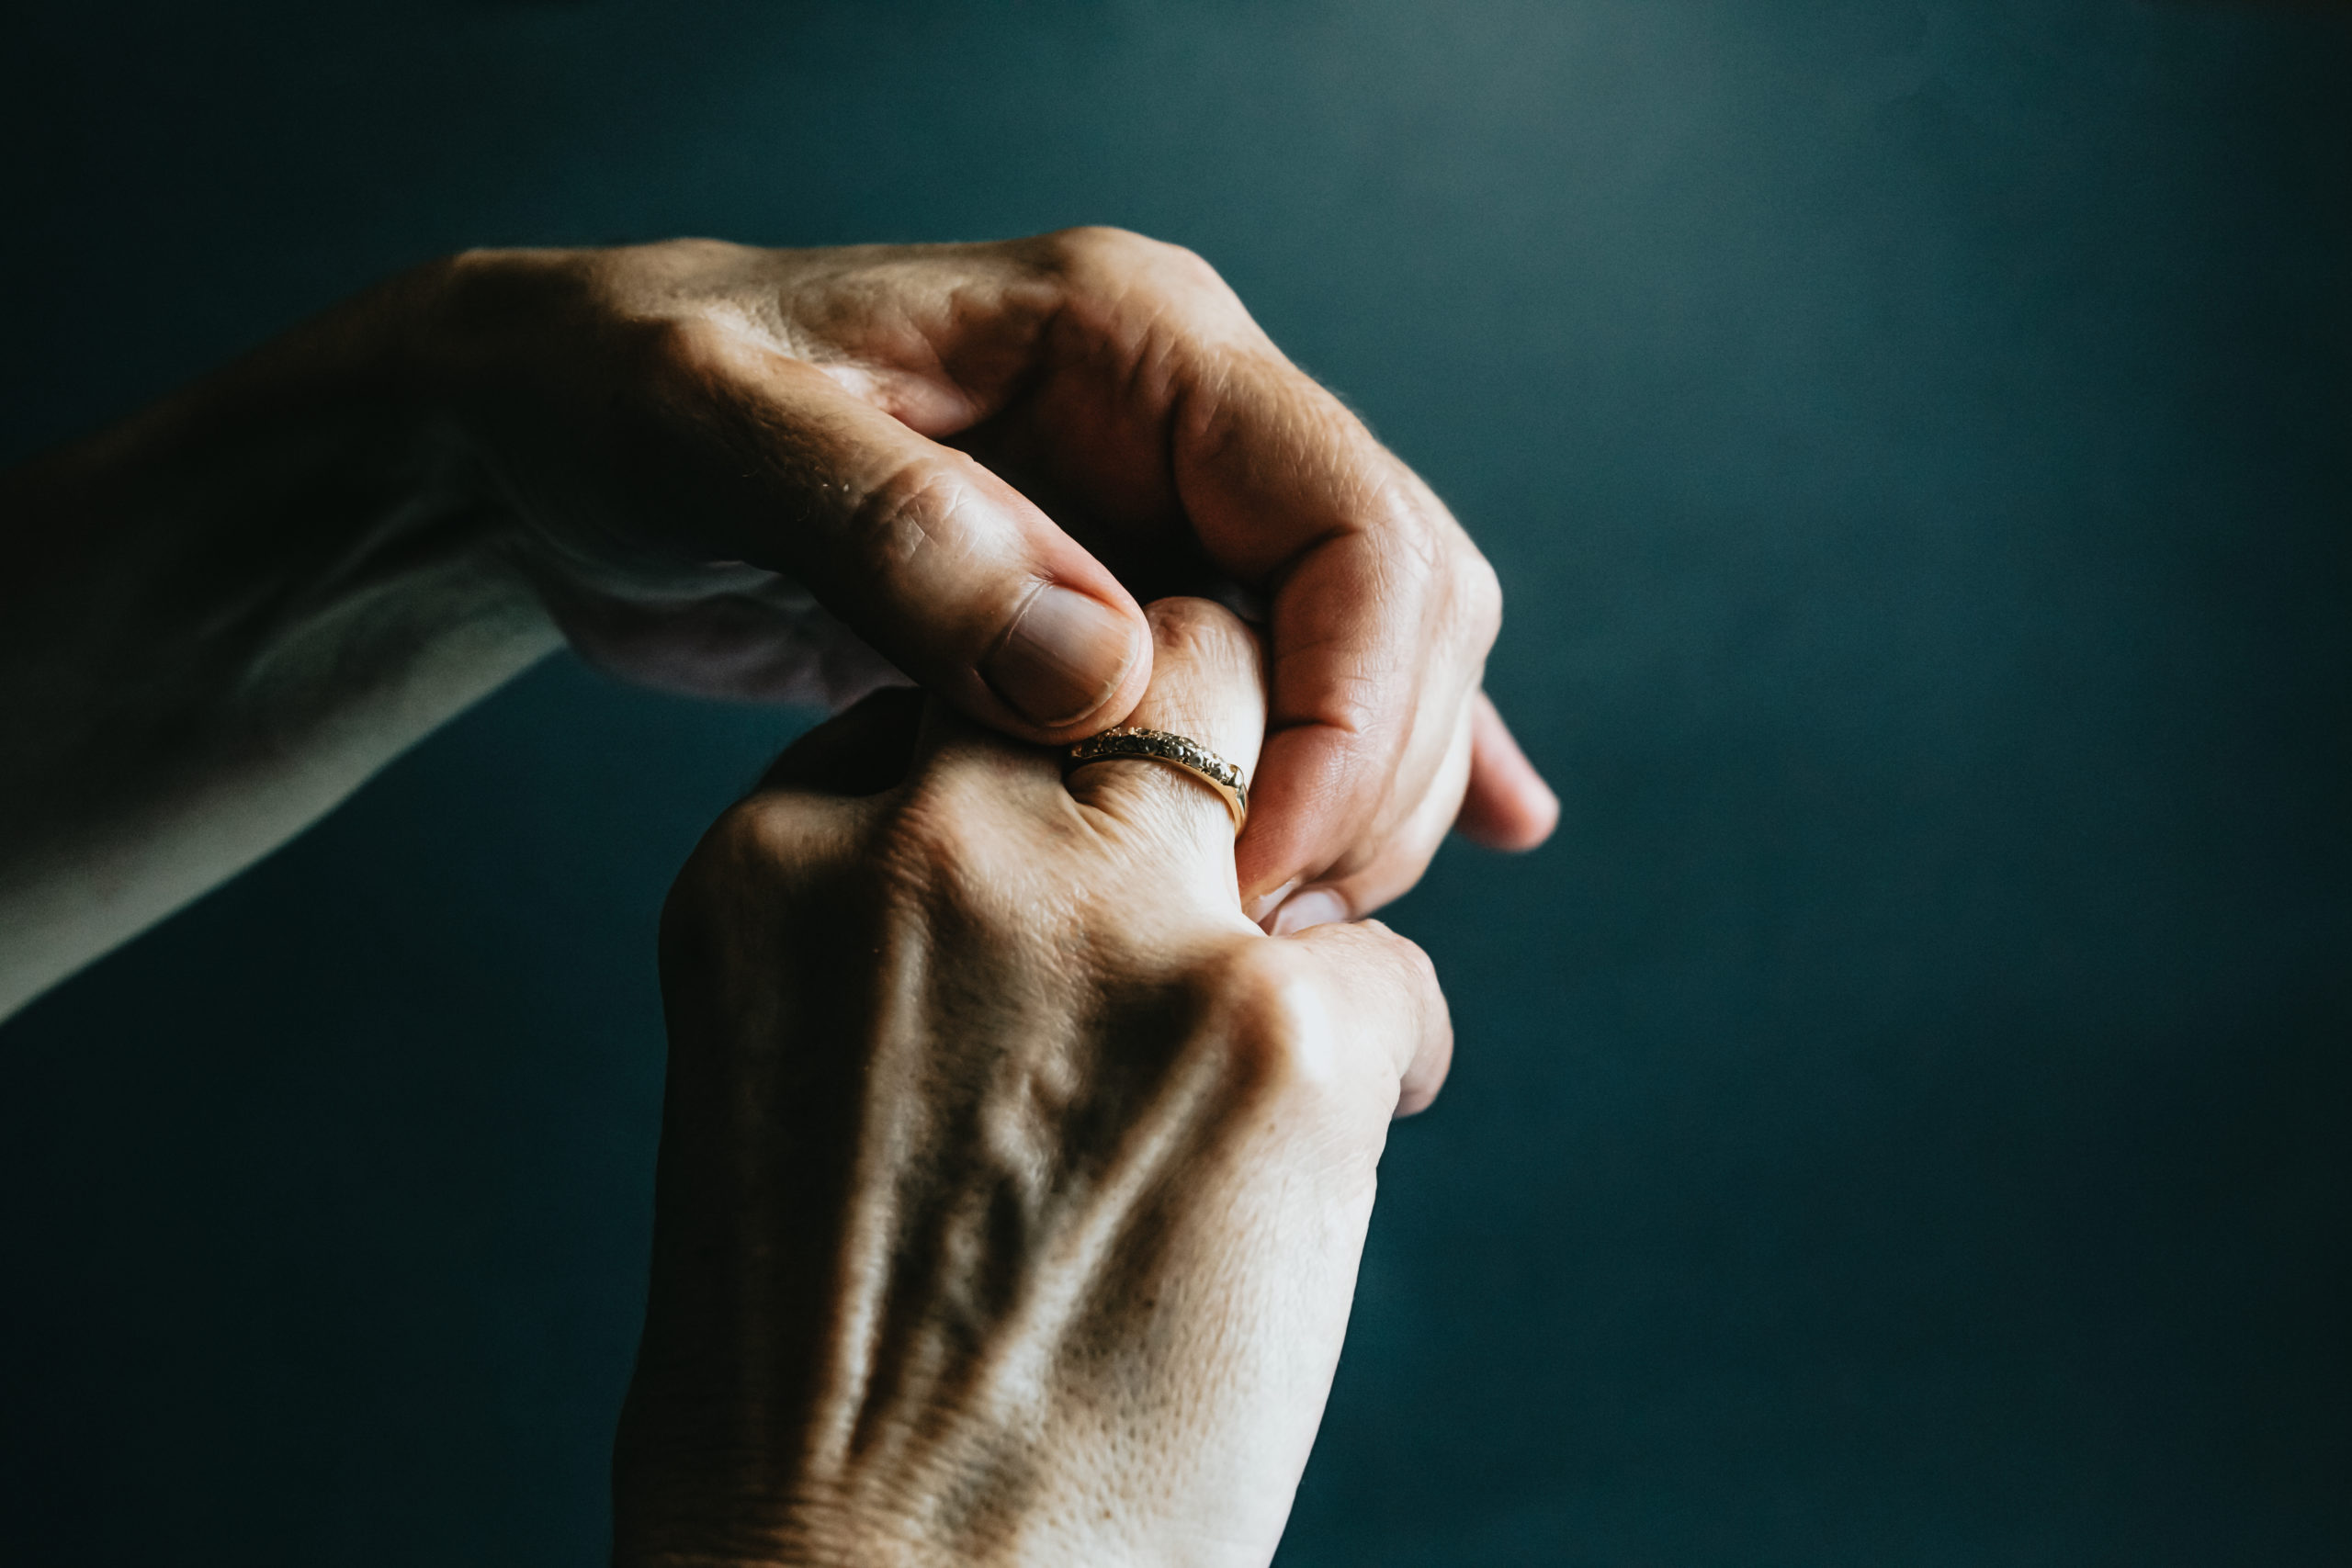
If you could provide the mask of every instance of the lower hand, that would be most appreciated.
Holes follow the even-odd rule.
[[[810,734],[705,839],[673,891],[662,931],[671,1045],[648,1325],[616,1449],[616,1562],[628,1564],[1265,1564],[1276,1546],[1338,1358],[1387,1124],[1434,1096],[1452,1049],[1445,1005],[1419,950],[1374,923],[1268,937],[1242,911],[1227,808],[1207,786],[1164,764],[1110,761],[1062,776],[1057,758],[905,693],[881,694]],[[1256,638],[1217,606],[1179,599],[1153,606],[1154,674],[1132,721],[1185,734],[1250,771],[1265,720]]]

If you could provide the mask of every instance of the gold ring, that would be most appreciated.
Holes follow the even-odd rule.
[[[1132,759],[1165,762],[1182,770],[1214,789],[1227,807],[1238,838],[1246,821],[1248,811],[1246,784],[1240,770],[1187,737],[1170,732],[1123,726],[1070,745],[1066,753],[1065,773],[1103,761]]]

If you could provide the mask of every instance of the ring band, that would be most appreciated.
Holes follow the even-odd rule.
[[[1216,791],[1227,808],[1238,838],[1249,815],[1246,784],[1240,770],[1187,737],[1170,732],[1123,726],[1070,745],[1066,753],[1065,773],[1098,761],[1132,759],[1164,762],[1184,771]]]

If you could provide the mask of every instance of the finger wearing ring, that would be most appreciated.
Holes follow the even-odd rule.
[[[1065,775],[1092,763],[1115,760],[1142,760],[1167,763],[1188,773],[1216,792],[1231,817],[1236,836],[1239,835],[1248,817],[1247,785],[1239,769],[1185,736],[1167,731],[1130,727],[1115,728],[1069,746],[1066,751]]]

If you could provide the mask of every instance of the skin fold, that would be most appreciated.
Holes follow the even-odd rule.
[[[1373,922],[1270,937],[1243,911],[1228,816],[1214,793],[1164,764],[1118,760],[1063,776],[1055,753],[989,732],[939,703],[886,693],[810,736],[706,838],[675,885],[662,933],[671,1043],[649,1318],[616,1450],[616,1562],[627,1565],[1265,1564],[1278,1541],[1335,1370],[1389,1121],[1434,1096],[1452,1049],[1444,1000],[1419,950]],[[1258,763],[1264,709],[1258,638],[1218,605],[1179,598],[1153,605],[1154,677],[1134,721],[1190,735],[1249,770]]]
[[[1137,599],[1204,592],[1261,610],[1270,667],[1266,750],[1238,868],[1248,913],[1279,930],[1364,913],[1413,884],[1450,825],[1504,848],[1540,841],[1557,807],[1478,690],[1500,609],[1493,572],[1430,489],[1273,346],[1213,271],[1190,253],[1115,230],[1078,230],[1003,243],[773,252],[698,241],[600,251],[469,253],[396,278],[114,429],[0,476],[0,1011],[4,1013],[283,842],[413,742],[568,637],[585,656],[630,677],[716,695],[836,702],[910,676],[972,720],[1019,739],[1063,742],[1125,720],[1150,682],[1152,650]]]

